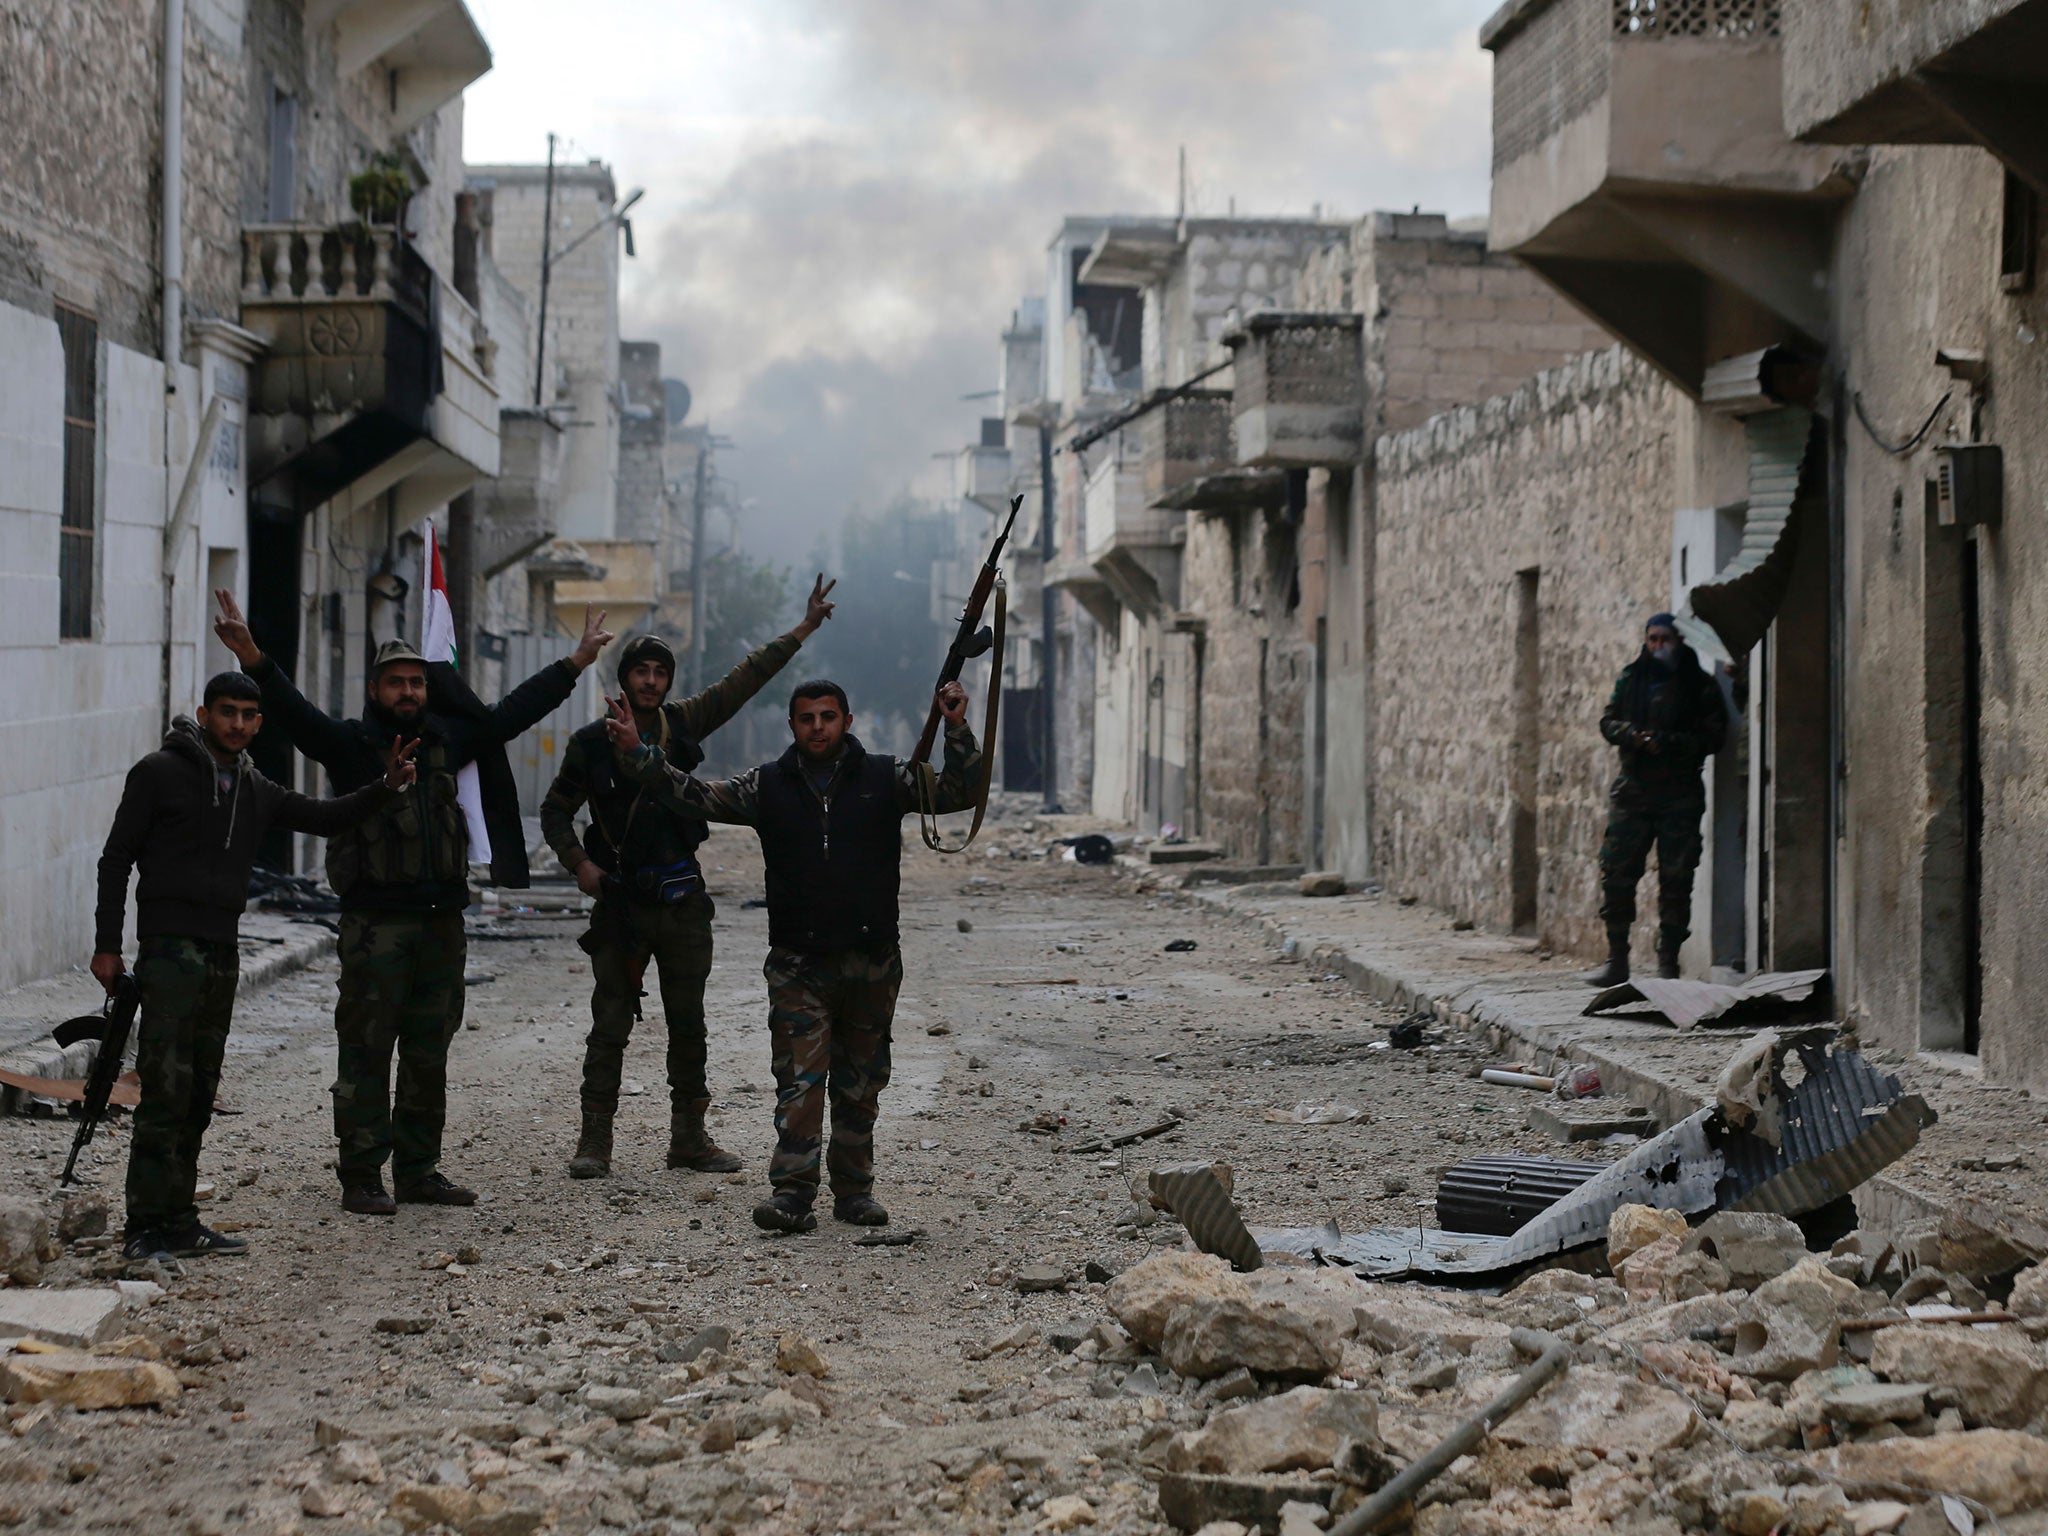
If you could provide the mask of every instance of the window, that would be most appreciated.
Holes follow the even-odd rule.
[[[2038,197],[2032,186],[2008,170],[2004,178],[2004,203],[2001,236],[2000,265],[2000,287],[2006,293],[2028,292],[2033,286],[2039,237]]]
[[[58,303],[55,312],[64,357],[63,476],[59,561],[61,639],[91,639],[93,627],[96,515],[97,326],[92,315]]]
[[[296,137],[298,116],[296,96],[280,88],[273,87],[270,120],[270,156],[266,208],[268,221],[275,223],[290,223],[296,218]]]

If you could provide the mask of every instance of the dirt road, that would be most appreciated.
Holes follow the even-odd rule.
[[[631,1051],[613,1178],[569,1180],[589,979],[574,918],[507,921],[507,939],[471,943],[468,1023],[453,1052],[447,1171],[484,1192],[473,1211],[403,1208],[394,1220],[345,1216],[330,1163],[331,961],[241,999],[223,1096],[239,1113],[216,1120],[202,1162],[212,1220],[248,1236],[248,1257],[191,1262],[140,1320],[187,1388],[170,1410],[10,1414],[17,1434],[0,1448],[0,1519],[78,1530],[390,1531],[440,1520],[475,1533],[1032,1529],[1050,1498],[1079,1494],[1101,1531],[1161,1528],[1140,1451],[1207,1410],[1170,1375],[1098,1362],[1073,1340],[1104,1317],[1098,1277],[1180,1238],[1170,1221],[1131,1226],[1130,1175],[1164,1160],[1217,1155],[1236,1167],[1239,1202],[1262,1223],[1426,1221],[1438,1169],[1482,1150],[1554,1150],[1520,1128],[1524,1098],[1476,1082],[1477,1061],[1459,1052],[1375,1049],[1395,1019],[1341,985],[1277,958],[1245,927],[1134,893],[1127,876],[1047,858],[905,856],[905,986],[877,1144],[880,1194],[909,1247],[866,1247],[828,1218],[814,1235],[770,1240],[750,1226],[772,1138],[761,962],[766,936],[752,835],[720,829],[705,849],[721,908],[710,1006],[716,1133],[748,1166],[727,1178],[663,1171],[666,1118],[659,1028],[642,1025]],[[0,1166],[16,1188],[42,1189],[55,1177],[68,1124],[0,1121]],[[1302,1126],[1262,1118],[1301,1103],[1356,1107],[1363,1122]],[[822,1379],[777,1368],[781,1336],[800,1333],[827,1365]],[[1181,1128],[1108,1154],[1073,1149],[1172,1116]],[[1049,1264],[1074,1279],[1066,1292],[1019,1294],[1019,1271]],[[127,1136],[114,1133],[96,1175],[116,1207]],[[77,1283],[89,1253],[53,1265],[51,1283]],[[1042,847],[1047,834],[1011,830],[996,842]]]

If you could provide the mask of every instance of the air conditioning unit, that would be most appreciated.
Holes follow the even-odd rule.
[[[1996,527],[2002,521],[2003,489],[2002,449],[1994,444],[1948,444],[1936,448],[1936,520],[1941,526]]]

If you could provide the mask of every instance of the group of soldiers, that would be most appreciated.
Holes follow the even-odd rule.
[[[245,1242],[204,1225],[196,1205],[197,1157],[216,1102],[239,970],[237,930],[258,848],[274,827],[328,838],[327,876],[341,904],[333,1120],[343,1209],[388,1217],[400,1203],[469,1206],[478,1196],[441,1171],[448,1049],[462,1026],[471,840],[459,779],[466,767],[502,765],[504,745],[557,709],[614,637],[591,615],[576,648],[485,708],[404,641],[387,641],[374,656],[360,718],[334,719],[310,703],[255,642],[230,593],[220,592],[216,633],[242,667],[208,680],[200,705],[130,772],[102,858],[92,973],[111,991],[121,982],[128,881],[137,872],[138,1104],[130,1146],[124,1255],[132,1260],[241,1252]],[[889,1218],[873,1193],[873,1133],[903,965],[897,945],[898,823],[911,810],[959,811],[987,792],[981,757],[957,682],[937,694],[947,730],[940,771],[863,750],[844,688],[824,678],[799,683],[790,699],[791,746],[780,759],[723,782],[695,779],[702,743],[782,670],[835,608],[821,575],[801,621],[698,695],[671,701],[676,659],[665,641],[644,634],[621,645],[610,714],[573,734],[542,809],[543,835],[594,906],[583,940],[594,982],[572,1177],[608,1175],[624,1053],[652,964],[668,1034],[669,1168],[725,1172],[742,1166],[707,1130],[705,993],[715,908],[696,855],[712,820],[756,828],[767,875],[771,1055],[777,1086],[771,1192],[753,1214],[764,1231],[812,1230],[830,1100],[829,1185],[837,1220],[879,1226]],[[266,720],[329,775],[335,798],[291,793],[254,769],[246,749]],[[484,773],[484,796],[509,789],[509,776]]]

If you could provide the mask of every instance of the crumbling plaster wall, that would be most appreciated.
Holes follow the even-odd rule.
[[[1389,888],[1490,928],[1509,928],[1515,607],[1518,572],[1539,572],[1538,929],[1541,940],[1558,949],[1594,954],[1603,944],[1596,863],[1615,760],[1597,725],[1615,676],[1632,655],[1644,610],[1668,592],[1669,507],[1674,504],[1676,414],[1682,398],[1644,363],[1614,347],[1544,372],[1510,394],[1439,415],[1415,430],[1378,439],[1377,457],[1377,670],[1375,867]]]
[[[1839,372],[1879,429],[1895,441],[1908,437],[1955,382],[1936,362],[1936,349],[1981,350],[1989,367],[1980,434],[2004,449],[2004,523],[1980,534],[1983,827],[1981,1056],[1986,1077],[2039,1090],[2048,1086],[2048,1058],[2039,1048],[2038,1000],[2048,982],[2038,937],[2048,910],[2038,872],[2048,857],[2048,722],[2037,681],[2048,668],[2048,532],[2034,514],[2048,499],[2048,308],[2042,289],[2007,295],[1997,283],[2004,173],[1990,156],[1972,148],[1877,149],[1841,229],[1834,286]],[[1931,527],[1924,504],[1939,442],[1968,436],[1967,391],[1959,388],[1925,443],[1905,457],[1886,452],[1851,418],[1843,427],[1846,797],[1836,936],[1843,999],[1869,1040],[1909,1052],[1925,1042],[1921,1030],[1948,978],[1942,953],[1962,919],[1928,875],[1941,856],[1943,804],[1954,800],[1959,762],[1952,715],[1962,638],[1952,610],[1928,601],[1927,572],[1960,556],[1960,534]]]

